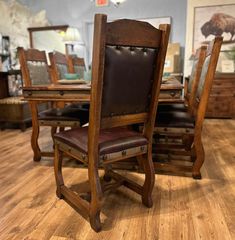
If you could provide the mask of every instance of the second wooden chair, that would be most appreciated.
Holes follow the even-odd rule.
[[[222,37],[217,37],[212,41],[211,41],[207,49],[205,60],[203,64],[200,79],[198,85],[194,106],[195,111],[194,115],[187,112],[177,111],[160,112],[157,114],[155,132],[155,141],[153,145],[153,151],[155,160],[154,164],[157,171],[170,171],[176,173],[189,173],[196,179],[200,179],[201,175],[200,170],[205,158],[204,150],[202,142],[202,133],[203,123],[210,93],[219,55],[222,42]]]
[[[48,110],[41,112],[38,111],[38,103],[33,101],[29,101],[30,106],[32,118],[32,131],[31,144],[34,154],[34,161],[39,161],[42,156],[53,156],[53,152],[45,152],[40,149],[38,141],[40,129],[40,126],[51,126],[51,134],[53,139],[54,134],[56,131],[57,127],[76,127],[88,122],[88,111],[85,109],[72,108],[68,106],[61,109],[57,108],[49,108]],[[48,65],[45,51],[40,51],[36,49],[30,49],[26,50],[19,46],[18,51],[22,74],[23,76],[24,86],[27,87],[35,86],[45,84],[43,85],[48,85],[52,83],[50,78],[49,69]]]
[[[159,104],[158,108],[158,112],[176,111],[180,111],[193,113],[194,109],[193,110],[197,90],[199,81],[201,74],[203,64],[205,59],[207,46],[202,46],[198,49],[197,49],[193,63],[191,74],[189,78],[185,78],[184,93],[183,103],[176,102],[178,103]]]

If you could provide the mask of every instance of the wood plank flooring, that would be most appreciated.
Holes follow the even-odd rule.
[[[153,194],[154,206],[150,209],[145,208],[141,203],[139,196],[122,187],[117,190],[105,194],[105,202],[102,213],[103,231],[97,234],[90,228],[89,223],[78,214],[67,204],[62,200],[57,199],[55,192],[55,186],[52,160],[44,158],[38,164],[32,161],[32,152],[30,146],[31,128],[23,133],[18,130],[6,130],[0,132],[0,240],[7,240],[27,240],[66,240],[70,239],[87,240],[117,240],[121,239],[130,240],[184,239],[188,240],[201,239],[213,239],[224,240],[235,239],[235,120],[206,120],[204,125],[203,140],[205,146],[206,160],[202,170],[202,180],[195,180],[191,178],[179,176],[157,175]],[[67,183],[75,187],[84,185],[87,175],[86,169],[78,168],[76,163],[70,160],[65,163],[64,172]],[[51,147],[50,134],[49,128],[43,128],[41,143],[44,149]],[[142,179],[142,174],[126,172],[138,181]]]

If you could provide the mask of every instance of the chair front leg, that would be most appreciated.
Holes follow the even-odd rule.
[[[155,173],[152,158],[152,153],[150,152],[144,155],[138,156],[138,162],[139,160],[142,164],[145,175],[145,180],[143,185],[142,196],[142,203],[146,206],[150,208],[153,204],[152,195],[152,193],[155,181]]]
[[[65,130],[65,127],[59,127],[59,132],[61,132]]]
[[[92,156],[89,158],[88,171],[89,180],[91,192],[91,200],[89,214],[90,224],[93,230],[96,230],[94,231],[98,232],[101,230],[101,226],[100,213],[102,205],[102,199],[103,195],[98,171],[98,160],[92,159],[94,157]]]
[[[196,155],[196,159],[193,165],[192,173],[192,177],[195,179],[201,179],[201,175],[200,171],[201,167],[204,162],[205,156],[204,148],[201,140],[201,136],[196,136],[194,142],[195,149]]]
[[[104,174],[103,178],[105,182],[109,182],[113,179],[112,178],[109,174],[109,171],[113,170],[112,169],[112,168],[111,164],[104,164],[103,166],[104,170]]]
[[[35,160],[33,161],[40,161],[41,159],[41,151],[39,147],[38,141],[39,133],[39,125],[37,120],[33,120],[32,118],[32,130],[31,141],[31,145],[34,155],[33,159]]]
[[[30,105],[32,120],[32,130],[31,141],[31,145],[34,155],[34,161],[40,161],[41,157],[41,151],[39,147],[38,140],[39,135],[40,127],[39,121],[37,115],[38,117],[38,113],[37,104],[34,104],[36,103],[30,101],[29,103]]]
[[[57,131],[57,127],[52,126],[51,129],[51,137],[53,141],[53,150],[55,148],[54,135]]]
[[[64,182],[62,174],[62,164],[63,156],[61,152],[60,152],[57,144],[55,144],[55,148],[54,163],[54,170],[56,183],[57,187],[56,194],[60,199],[63,197],[61,191],[61,186],[65,185],[64,184]]]

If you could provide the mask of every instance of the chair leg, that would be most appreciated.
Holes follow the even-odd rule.
[[[51,134],[52,140],[54,137],[54,135],[57,131],[57,127],[51,127]]]
[[[54,135],[57,131],[57,127],[51,127],[51,137],[53,141],[53,150],[55,148]]]
[[[100,213],[102,205],[102,198],[103,194],[102,192],[101,185],[98,172],[98,166],[97,162],[99,161],[95,161],[91,159],[89,159],[88,171],[90,187],[91,191],[91,200],[89,212],[90,225],[94,231],[99,232],[101,229]]]
[[[65,127],[59,127],[59,132],[60,132],[64,131]]]
[[[201,179],[201,176],[200,169],[204,161],[205,155],[204,149],[203,146],[201,139],[201,137],[196,137],[195,140],[194,145],[195,143],[196,159],[193,165],[192,173],[192,177],[195,179]]]
[[[55,144],[55,149],[54,166],[55,178],[57,187],[56,194],[58,198],[62,199],[63,197],[61,191],[61,186],[65,185],[64,184],[62,173],[62,159],[63,159],[62,155],[59,151],[58,146],[59,145]]]
[[[108,173],[111,169],[112,171],[112,167],[110,163],[109,165],[105,165],[103,166],[104,168],[104,173],[105,171],[103,178],[104,181],[106,182],[110,182],[112,180],[111,175],[110,177]]]
[[[89,216],[91,228],[96,232],[98,232],[102,229],[101,225],[100,216],[100,211],[94,211],[94,213],[91,213],[93,211],[92,208],[92,206],[90,210],[90,216]]]
[[[26,128],[26,122],[21,122],[20,124],[20,128],[22,132],[25,132]]]
[[[38,141],[39,133],[39,127],[38,123],[34,122],[32,124],[32,128],[31,145],[33,150],[34,156],[34,161],[40,161],[41,159],[41,151],[39,147]]]
[[[145,175],[145,179],[143,187],[142,198],[142,203],[146,206],[150,208],[153,205],[152,194],[153,189],[155,181],[155,175],[154,168],[152,160],[152,154],[150,153],[146,155],[144,155],[138,156],[138,162],[141,162],[142,164]]]

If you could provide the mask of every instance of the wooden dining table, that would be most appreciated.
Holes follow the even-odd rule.
[[[43,85],[39,85],[28,87],[23,87],[23,96],[25,100],[32,101],[42,101],[65,102],[69,102],[90,103],[90,93],[91,87],[90,83],[87,84],[57,84]],[[172,81],[163,81],[161,85],[159,100],[160,103],[177,101],[181,101],[181,94],[183,86],[179,81],[176,80]]]
[[[82,103],[90,103],[90,98],[91,84],[68,84],[64,85],[60,84],[51,84],[49,85],[40,85],[29,87],[23,87],[23,95],[24,99],[30,102],[33,101],[40,103],[43,102],[61,102],[65,103],[68,102],[73,103],[71,102]],[[183,88],[181,83],[179,81],[175,82],[162,82],[161,86],[159,102],[163,104],[166,103],[172,102],[172,99],[177,99],[175,98],[180,90],[181,92]],[[139,165],[137,163],[132,157],[129,161],[124,161],[121,163],[117,163],[113,165],[114,168],[121,169],[132,169],[136,171]]]

